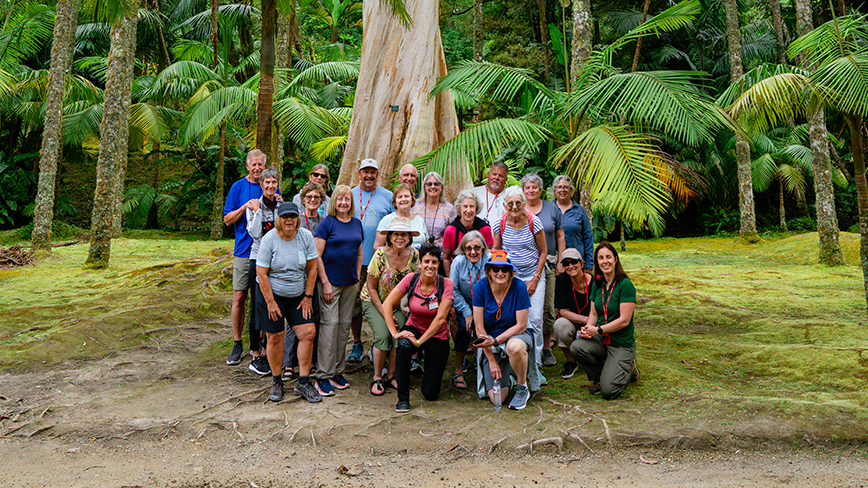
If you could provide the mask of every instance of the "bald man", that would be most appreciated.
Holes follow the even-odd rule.
[[[399,172],[399,181],[404,184],[405,184],[411,188],[415,191],[418,178],[418,174],[416,169],[413,165],[408,163],[401,168]],[[418,193],[415,197],[419,198]]]

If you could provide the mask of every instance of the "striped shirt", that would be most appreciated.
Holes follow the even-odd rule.
[[[531,234],[527,221],[520,230],[513,229],[507,222],[503,234],[500,229],[500,220],[491,223],[492,231],[502,236],[502,249],[507,252],[511,262],[516,268],[516,276],[524,278],[535,274],[539,263],[540,255],[540,250],[537,246],[535,238],[535,234],[545,230],[540,219],[534,217],[534,230]]]

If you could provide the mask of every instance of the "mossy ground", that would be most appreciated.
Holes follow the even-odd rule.
[[[545,370],[550,383],[533,402],[547,412],[561,409],[541,398],[577,405],[606,417],[615,430],[668,437],[682,429],[731,433],[748,437],[800,437],[806,434],[833,439],[868,439],[868,332],[861,270],[858,266],[858,236],[842,232],[841,241],[848,266],[830,268],[816,264],[817,234],[765,238],[759,245],[742,245],[732,238],[668,239],[629,242],[621,260],[637,287],[636,335],[642,380],[629,386],[620,399],[609,403],[589,394],[581,374],[567,381],[559,377],[562,364]],[[154,328],[183,342],[186,328],[203,328],[220,330],[209,335],[211,342],[190,355],[190,364],[221,364],[231,345],[227,331],[232,241],[202,241],[190,236],[181,240],[150,232],[113,240],[111,268],[104,271],[83,271],[87,243],[59,248],[35,266],[0,271],[0,371],[34,371],[71,358],[92,358],[151,344]],[[538,409],[530,409],[515,418],[532,422]],[[443,401],[464,401],[467,397],[447,391]]]

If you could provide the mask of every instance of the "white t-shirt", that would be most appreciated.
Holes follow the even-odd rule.
[[[477,216],[487,221],[490,225],[499,220],[504,211],[503,191],[496,195],[488,191],[486,186],[473,187],[473,191],[479,200],[480,204],[478,211]]]

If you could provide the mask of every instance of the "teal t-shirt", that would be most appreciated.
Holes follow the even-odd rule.
[[[614,321],[620,317],[620,304],[626,302],[636,302],[636,290],[629,278],[616,281],[610,295],[608,288],[604,291],[605,281],[601,284],[594,280],[591,291],[594,306],[598,316],[597,324],[601,326]],[[631,347],[635,344],[634,331],[634,321],[632,315],[629,324],[625,327],[613,333],[610,333],[611,345],[618,347]],[[604,313],[604,305],[607,301],[607,313]]]

